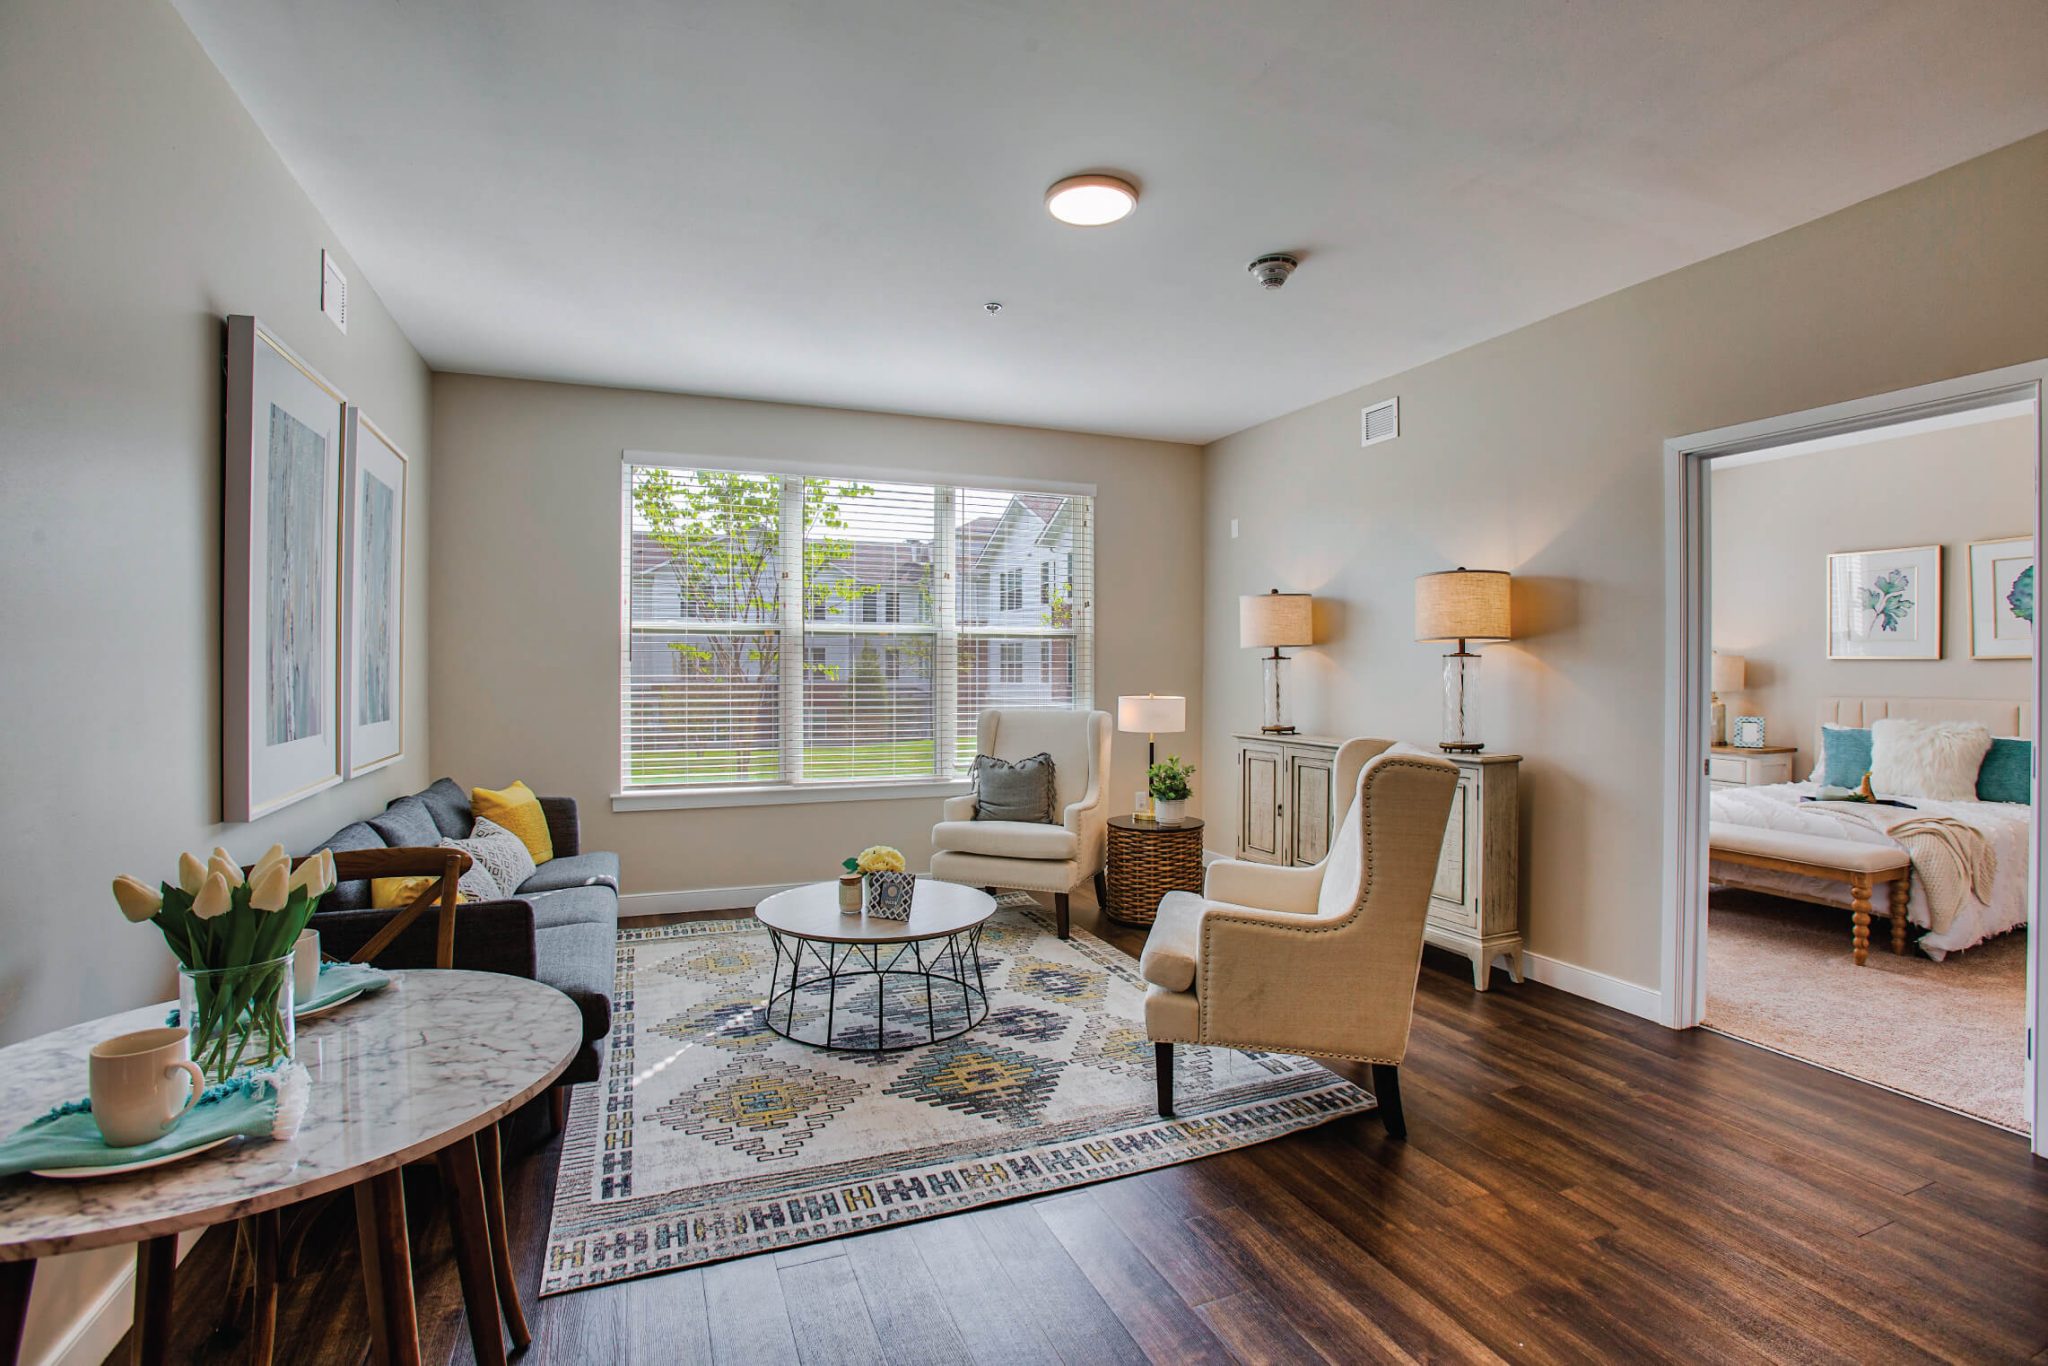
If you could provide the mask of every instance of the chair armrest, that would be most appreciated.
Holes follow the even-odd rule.
[[[1322,920],[1297,913],[1212,906],[1202,915],[1199,963],[1200,1041],[1206,1044],[1399,1063],[1405,1050],[1412,993],[1404,998],[1390,989],[1347,948],[1345,936],[1358,930],[1341,919]],[[1411,983],[1417,966],[1411,960],[1406,967]]]
[[[942,807],[942,821],[965,821],[974,819],[978,801],[973,793],[946,798]]]
[[[552,847],[557,857],[569,857],[580,853],[580,825],[577,803],[573,797],[543,796],[538,798],[549,830]]]
[[[1219,860],[1208,867],[1203,895],[1209,900],[1297,915],[1315,914],[1323,873],[1321,865],[1305,867],[1281,867],[1240,860]]]
[[[1063,827],[1077,836],[1077,856],[1083,868],[1092,873],[1103,868],[1106,861],[1107,812],[1101,782],[1097,776],[1080,801],[1067,805],[1062,814]]]
[[[463,903],[458,909],[453,959],[454,968],[535,978],[537,971],[537,944],[532,903],[521,899]],[[399,909],[319,912],[308,922],[320,935],[323,955],[347,960],[400,913]],[[390,968],[433,968],[436,954],[436,924],[424,916],[399,934],[377,958],[375,966]]]

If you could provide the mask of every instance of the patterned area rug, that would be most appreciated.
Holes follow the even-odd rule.
[[[764,1026],[762,1006],[773,955],[766,933],[752,920],[694,922],[620,933],[614,1023],[604,1084],[578,1088],[563,1144],[541,1295],[791,1246],[1143,1171],[1266,1140],[1372,1107],[1371,1095],[1301,1058],[1187,1047],[1177,1050],[1177,1118],[1160,1120],[1135,960],[1076,929],[1065,943],[1028,898],[1010,894],[986,926],[979,949],[989,997],[988,1017],[957,1038],[881,1055],[823,1051],[784,1039]],[[822,990],[797,1005],[797,1026],[826,1008]],[[849,1004],[840,998],[834,1038],[847,1040]],[[892,1033],[901,1012],[893,990],[885,1011]]]

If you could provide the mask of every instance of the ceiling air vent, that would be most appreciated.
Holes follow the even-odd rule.
[[[1399,422],[1398,397],[1372,405],[1361,410],[1361,446],[1367,447],[1396,438],[1399,434]]]

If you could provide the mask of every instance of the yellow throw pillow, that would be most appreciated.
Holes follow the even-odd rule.
[[[371,885],[371,909],[403,909],[410,906],[416,898],[430,886],[439,882],[437,874],[374,878]],[[456,900],[459,905],[469,899],[458,890]]]
[[[521,781],[516,781],[504,790],[472,789],[471,796],[473,812],[476,817],[490,820],[516,835],[527,848],[537,866],[554,858],[551,834],[537,796]]]

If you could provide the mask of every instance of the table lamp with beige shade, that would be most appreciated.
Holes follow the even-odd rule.
[[[1270,655],[1263,659],[1263,695],[1261,732],[1275,734],[1295,734],[1284,689],[1284,674],[1288,659],[1280,650],[1313,645],[1313,596],[1305,593],[1284,593],[1274,589],[1263,595],[1245,595],[1240,598],[1240,647],[1270,649]]]
[[[1420,576],[1416,581],[1415,605],[1416,639],[1420,642],[1456,642],[1457,649],[1443,657],[1441,750],[1454,753],[1476,753],[1484,748],[1480,736],[1478,683],[1479,656],[1466,648],[1471,644],[1512,640],[1510,605],[1511,575],[1504,571],[1459,569]]]
[[[1143,801],[1133,813],[1140,818],[1153,819],[1155,809],[1150,793],[1149,771],[1156,759],[1156,733],[1180,733],[1185,730],[1186,700],[1184,696],[1147,694],[1118,696],[1117,729],[1127,733],[1146,733],[1148,741],[1147,779],[1142,791]]]
[[[1746,656],[1716,651],[1712,653],[1711,670],[1711,712],[1712,744],[1723,745],[1727,743],[1726,712],[1720,693],[1744,691],[1746,683]]]

